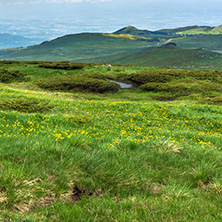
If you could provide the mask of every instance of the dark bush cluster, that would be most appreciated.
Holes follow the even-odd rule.
[[[132,74],[127,76],[127,75],[120,74],[119,73],[120,77],[125,78],[140,85],[142,85],[151,82],[160,82],[164,83],[169,82],[172,80],[186,78],[192,78],[198,80],[208,80],[214,82],[220,82],[222,79],[222,71],[210,71],[190,70],[174,70],[170,69],[170,70],[165,69],[167,70],[151,71],[145,71],[137,73]]]
[[[27,79],[26,74],[19,72],[21,71],[15,70],[11,70],[11,71],[4,69],[0,69],[0,82],[5,83],[9,83],[17,81],[17,82],[26,81],[28,80],[28,77]]]
[[[129,80],[133,83],[135,83],[140,86],[141,89],[145,91],[156,92],[170,93],[170,94],[175,96],[188,95],[194,93],[209,94],[212,92],[222,92],[222,71],[211,71],[189,70],[179,70],[166,69],[162,70],[150,71],[145,71],[128,75],[120,72],[117,76],[118,79],[125,80]]]
[[[11,60],[0,60],[0,65],[17,65],[22,63],[23,62]]]
[[[22,112],[30,113],[37,112],[43,112],[51,109],[55,107],[54,106],[50,104],[48,103],[50,102],[44,102],[40,100],[34,99],[32,99],[28,100],[24,98],[18,98],[18,99],[0,100],[0,108],[6,110],[14,110]]]
[[[66,62],[43,62],[39,64],[39,67],[45,68],[58,69],[70,70],[81,69],[85,67],[86,65],[87,64],[79,63],[73,63],[65,61]]]
[[[160,92],[177,93],[181,93],[188,94],[186,93],[190,92],[190,88],[185,85],[181,83],[162,83],[150,82],[152,83],[148,83],[141,86],[140,88],[145,91]]]
[[[54,90],[71,91],[80,91],[91,92],[102,93],[109,92],[114,93],[118,91],[120,87],[118,84],[108,81],[100,79],[93,78],[89,78],[86,76],[76,75],[74,76],[69,76],[52,78],[42,79],[36,81],[35,83],[40,87],[46,89]]]
[[[210,92],[221,92],[222,90],[222,85],[204,81],[197,81],[193,83],[169,82],[165,83],[159,83],[153,82],[142,85],[140,88],[145,91],[158,92],[164,92],[174,94],[179,96],[180,95],[188,95],[192,93],[198,93],[207,94]]]
[[[103,74],[99,73],[87,73],[89,74],[84,74],[84,78],[91,78],[100,79],[104,79],[107,77]]]
[[[135,83],[139,85],[141,85],[145,84],[149,82],[163,82],[163,83],[171,81],[173,77],[167,74],[163,73],[155,72],[156,71],[148,72],[144,71],[144,72],[137,73],[135,74],[131,74],[128,79]]]
[[[206,99],[201,102],[201,103],[205,104],[216,105],[222,105],[222,96],[216,96],[218,97],[210,98]]]

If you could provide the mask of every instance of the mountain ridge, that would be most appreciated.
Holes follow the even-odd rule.
[[[152,31],[144,29],[137,29],[136,27],[132,26],[128,26],[120,29],[112,33],[115,34],[128,34],[141,36],[148,37],[157,35],[162,36],[188,35],[203,34],[222,34],[222,25],[220,25],[215,27],[211,26],[202,26],[194,25],[192,26],[188,26],[175,28],[169,29],[162,29],[154,31]]]
[[[144,37],[160,36],[164,36],[168,34],[162,32],[156,31],[145,30],[145,29],[143,30],[135,28],[137,27],[131,26],[126,26],[128,27],[124,27],[112,33],[113,34],[128,34]]]

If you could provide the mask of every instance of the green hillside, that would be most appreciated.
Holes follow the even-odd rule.
[[[172,48],[168,48],[160,47],[156,48],[148,49],[126,56],[120,58],[112,61],[113,63],[122,64],[131,64],[141,66],[155,66],[159,67],[190,68],[203,68],[208,69],[217,68],[222,69],[222,55],[215,53],[207,51],[201,50],[188,49]]]
[[[207,50],[218,51],[218,52],[222,51],[222,35],[195,35],[191,36],[187,36],[173,39],[180,48],[193,49],[197,49],[201,48]]]
[[[181,31],[177,32],[177,34],[184,35],[196,35],[200,34],[209,35],[217,35],[222,34],[222,26],[215,27],[201,26],[199,27],[197,27],[189,30]]]
[[[0,57],[0,59],[27,60],[48,60],[59,61],[66,60],[80,62],[105,62],[110,59],[126,55],[135,52],[137,52],[143,49],[158,45],[160,40],[156,41],[151,39],[135,38],[127,38],[124,36],[117,38],[114,34],[114,36],[105,34],[93,33],[84,33],[82,34],[77,34],[64,36],[51,41],[44,42],[40,45],[32,46],[18,52],[12,53],[8,55]]]

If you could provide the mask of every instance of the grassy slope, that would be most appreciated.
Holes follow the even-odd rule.
[[[31,83],[15,83],[10,85],[0,83],[0,98],[5,100],[23,98],[28,100],[33,99],[50,102],[55,107],[47,112],[29,114],[5,109],[0,111],[0,151],[0,170],[0,206],[1,212],[0,216],[2,220],[23,221],[204,221],[222,221],[221,209],[222,181],[221,147],[222,129],[221,106],[200,105],[195,100],[166,103],[148,100],[150,93],[143,93],[137,90],[122,90],[116,94],[105,94],[63,93],[42,91]],[[121,72],[132,73],[144,70],[151,70],[155,68],[114,66],[110,67],[86,67],[80,71],[69,71],[69,74],[101,72],[108,76]],[[4,68],[24,70],[35,79],[56,75],[66,75],[68,71],[43,69],[33,65],[26,64],[14,66],[5,64]],[[133,95],[139,101],[134,101]]]
[[[193,35],[195,36],[183,37],[174,39],[174,40],[178,46],[179,47],[181,48],[194,49],[202,48],[207,50],[222,51],[222,35]]]
[[[0,56],[9,54],[15,52],[19,51],[20,50],[24,48],[22,47],[17,47],[13,48],[10,48],[0,49]]]
[[[222,58],[219,54],[211,52],[200,50],[185,49],[175,48],[152,48],[154,49],[149,49],[136,53],[112,61],[113,63],[122,64],[130,64],[142,66],[152,66],[165,67],[196,68],[205,68],[209,69],[215,67],[222,69]]]
[[[68,35],[36,46],[30,47],[19,52],[13,53],[9,55],[3,56],[0,57],[2,59],[32,60],[66,60],[83,62],[105,62],[109,59],[129,54],[158,44],[156,42],[138,41],[123,37],[122,38],[118,38],[101,34],[94,34],[86,33],[84,34]]]
[[[196,35],[200,34],[209,35],[209,34],[214,35],[218,35],[222,34],[222,26],[217,26],[219,27],[198,27],[193,29],[182,31],[177,32],[177,34],[190,35]]]
[[[171,34],[180,34],[180,33],[182,34],[186,32],[192,32],[198,30],[209,30],[213,29],[213,27],[205,26],[201,26],[193,25],[195,26],[190,26],[182,27],[171,29],[162,29],[157,31],[162,32],[163,32]]]

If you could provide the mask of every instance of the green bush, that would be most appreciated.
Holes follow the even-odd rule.
[[[1,60],[0,63],[2,65],[17,65],[23,62],[18,61],[10,60]]]
[[[118,73],[116,77],[117,78],[113,78],[114,79],[122,81],[126,81],[130,80],[130,75],[129,75],[125,73]],[[112,77],[113,76],[110,77],[111,79]]]
[[[210,98],[206,99],[201,102],[203,104],[218,105],[222,105],[222,96],[217,96],[219,97]]]
[[[81,69],[85,67],[86,65],[87,64],[79,63],[72,63],[68,62],[64,61],[66,62],[43,62],[39,64],[39,67],[45,68],[58,69],[73,70],[77,69]]]
[[[9,83],[17,81],[26,81],[29,79],[26,76],[26,74],[24,74],[17,70],[13,70],[11,71],[4,69],[0,69],[0,82],[5,83]]]
[[[140,87],[142,90],[147,91],[156,92],[160,92],[171,93],[177,95],[186,95],[196,93],[209,94],[213,92],[221,92],[222,90],[222,85],[210,82],[202,81],[196,81],[192,82],[184,83],[179,82],[161,83],[148,83],[141,86]]]
[[[33,99],[28,100],[23,98],[21,98],[17,99],[1,100],[0,101],[0,108],[6,110],[14,110],[22,112],[30,113],[37,112],[43,112],[51,109],[55,107],[54,106],[50,104],[48,103],[50,102],[42,102],[41,100]]]
[[[158,92],[162,92],[175,93],[186,94],[190,92],[190,91],[189,87],[181,83],[148,83],[141,86],[140,87],[141,89],[145,91]]]
[[[171,76],[167,74],[161,73],[154,71],[149,72],[145,71],[143,72],[138,73],[134,74],[131,74],[128,79],[135,83],[139,85],[142,85],[146,83],[153,82],[161,82],[165,83],[166,82],[170,82],[172,80],[172,76]]]
[[[91,78],[100,79],[104,79],[107,77],[103,74],[99,73],[87,73],[89,74],[84,74],[84,78]]]
[[[203,81],[197,81],[195,85],[193,85],[193,89],[195,87],[196,92],[204,92],[202,93],[207,94],[209,92],[222,92],[222,84],[214,83],[215,82]]]
[[[108,81],[100,79],[90,78],[85,77],[78,75],[73,76],[59,77],[53,78],[41,79],[36,81],[35,83],[40,87],[46,89],[55,90],[76,91],[94,92],[101,93],[109,92],[114,93],[118,91],[120,87],[119,85],[113,82]]]
[[[138,83],[136,84],[141,85],[152,82],[163,83],[169,82],[176,79],[187,79],[191,78],[195,80],[209,81],[212,82],[221,83],[222,81],[222,71],[210,71],[190,70],[171,70],[173,69],[167,70],[168,69],[164,70],[150,71],[145,71],[137,73],[134,73],[130,75],[119,74],[119,77],[123,79],[130,80],[133,82]]]

